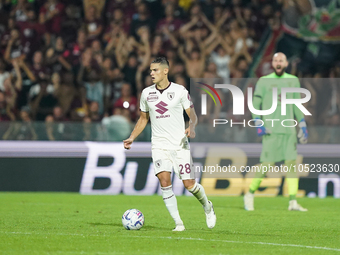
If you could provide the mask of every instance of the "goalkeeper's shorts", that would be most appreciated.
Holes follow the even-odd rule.
[[[271,134],[263,136],[262,141],[262,150],[260,160],[260,162],[279,162],[285,160],[296,160],[297,156],[297,139],[296,134]]]

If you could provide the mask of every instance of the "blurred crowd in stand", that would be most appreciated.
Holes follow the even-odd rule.
[[[38,139],[38,135],[31,121],[42,121],[46,123],[45,138],[52,140],[67,139],[67,131],[54,123],[80,122],[84,140],[93,139],[90,134],[101,132],[85,128],[90,123],[101,123],[113,132],[122,132],[122,136],[126,135],[121,128],[114,129],[111,123],[117,123],[128,130],[139,117],[139,96],[143,88],[152,84],[149,74],[149,64],[156,56],[166,56],[170,63],[169,80],[189,88],[191,78],[219,78],[224,82],[232,82],[236,79],[245,77],[265,29],[279,29],[282,12],[288,2],[284,0],[161,0],[157,1],[125,0],[67,0],[2,0],[0,6],[0,121],[9,123],[1,128],[2,139]],[[316,124],[339,125],[339,99],[340,87],[334,86],[325,92],[320,84],[311,83],[302,85],[311,90],[313,99],[307,107],[322,117],[311,120]],[[340,65],[337,65],[326,73],[318,73],[311,76],[340,77]],[[308,77],[309,74],[299,74],[296,59],[291,65],[291,73]],[[11,125],[14,120],[19,124]]]

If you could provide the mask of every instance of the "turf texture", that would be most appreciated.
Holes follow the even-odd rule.
[[[332,198],[321,199],[315,198],[303,198],[298,200],[309,212],[291,212],[287,211],[288,199],[284,197],[264,198],[255,198],[255,211],[251,212],[244,211],[242,197],[211,197],[217,216],[217,224],[213,230],[206,227],[204,211],[198,201],[193,197],[177,197],[180,214],[187,230],[183,232],[171,232],[174,224],[160,196],[86,196],[73,193],[0,193],[0,254],[66,254],[173,254],[291,254],[340,254],[340,200]],[[141,210],[145,216],[145,223],[142,229],[138,231],[129,231],[124,229],[121,223],[121,216],[129,208],[135,208]]]

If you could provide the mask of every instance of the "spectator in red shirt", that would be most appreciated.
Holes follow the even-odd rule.
[[[53,73],[54,72],[67,71],[71,71],[72,67],[68,60],[70,56],[70,53],[65,47],[63,39],[59,36],[56,40],[56,43],[54,48],[49,48],[46,53],[46,62],[51,68]]]
[[[131,86],[129,83],[125,83],[122,85],[121,92],[121,96],[114,104],[114,110],[117,108],[127,109],[129,110],[131,115],[131,119],[134,121],[136,120],[137,110],[137,99],[136,97],[132,95]]]
[[[79,29],[78,31],[77,38],[76,42],[75,42],[69,46],[68,53],[69,57],[68,58],[72,66],[76,66],[80,64],[80,62],[81,54],[85,51],[86,47],[87,37],[86,31],[83,29]]]
[[[47,1],[40,9],[39,16],[39,20],[40,24],[45,24],[47,29],[49,33],[58,35],[60,33],[61,27],[61,23],[64,13],[65,6],[61,3],[56,0],[47,0]]]

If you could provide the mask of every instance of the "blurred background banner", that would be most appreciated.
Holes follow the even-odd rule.
[[[151,143],[136,142],[130,151],[124,150],[122,143],[75,142],[59,142],[1,141],[0,146],[0,191],[45,191],[78,192],[82,194],[94,194],[113,195],[117,194],[134,195],[151,195],[160,193],[158,181],[155,177],[151,157]],[[261,144],[232,144],[196,143],[192,145],[193,158],[195,170],[200,169],[205,165],[206,161],[219,159],[217,164],[234,165],[258,165],[261,148]],[[251,173],[236,173],[232,175],[216,176],[203,171],[196,171],[196,177],[204,186],[208,195],[215,195],[238,196],[247,190],[252,177]],[[340,170],[328,172],[321,169],[320,171],[315,170],[312,179],[308,174],[300,173],[300,185],[299,196],[319,197],[332,196],[340,199]],[[339,166],[340,150],[340,145],[314,145],[298,147],[299,154],[298,163],[310,164],[331,164]],[[268,196],[287,195],[287,188],[283,177],[273,176],[265,179],[256,194],[260,196]],[[173,178],[173,187],[176,195],[189,195],[179,178]]]

